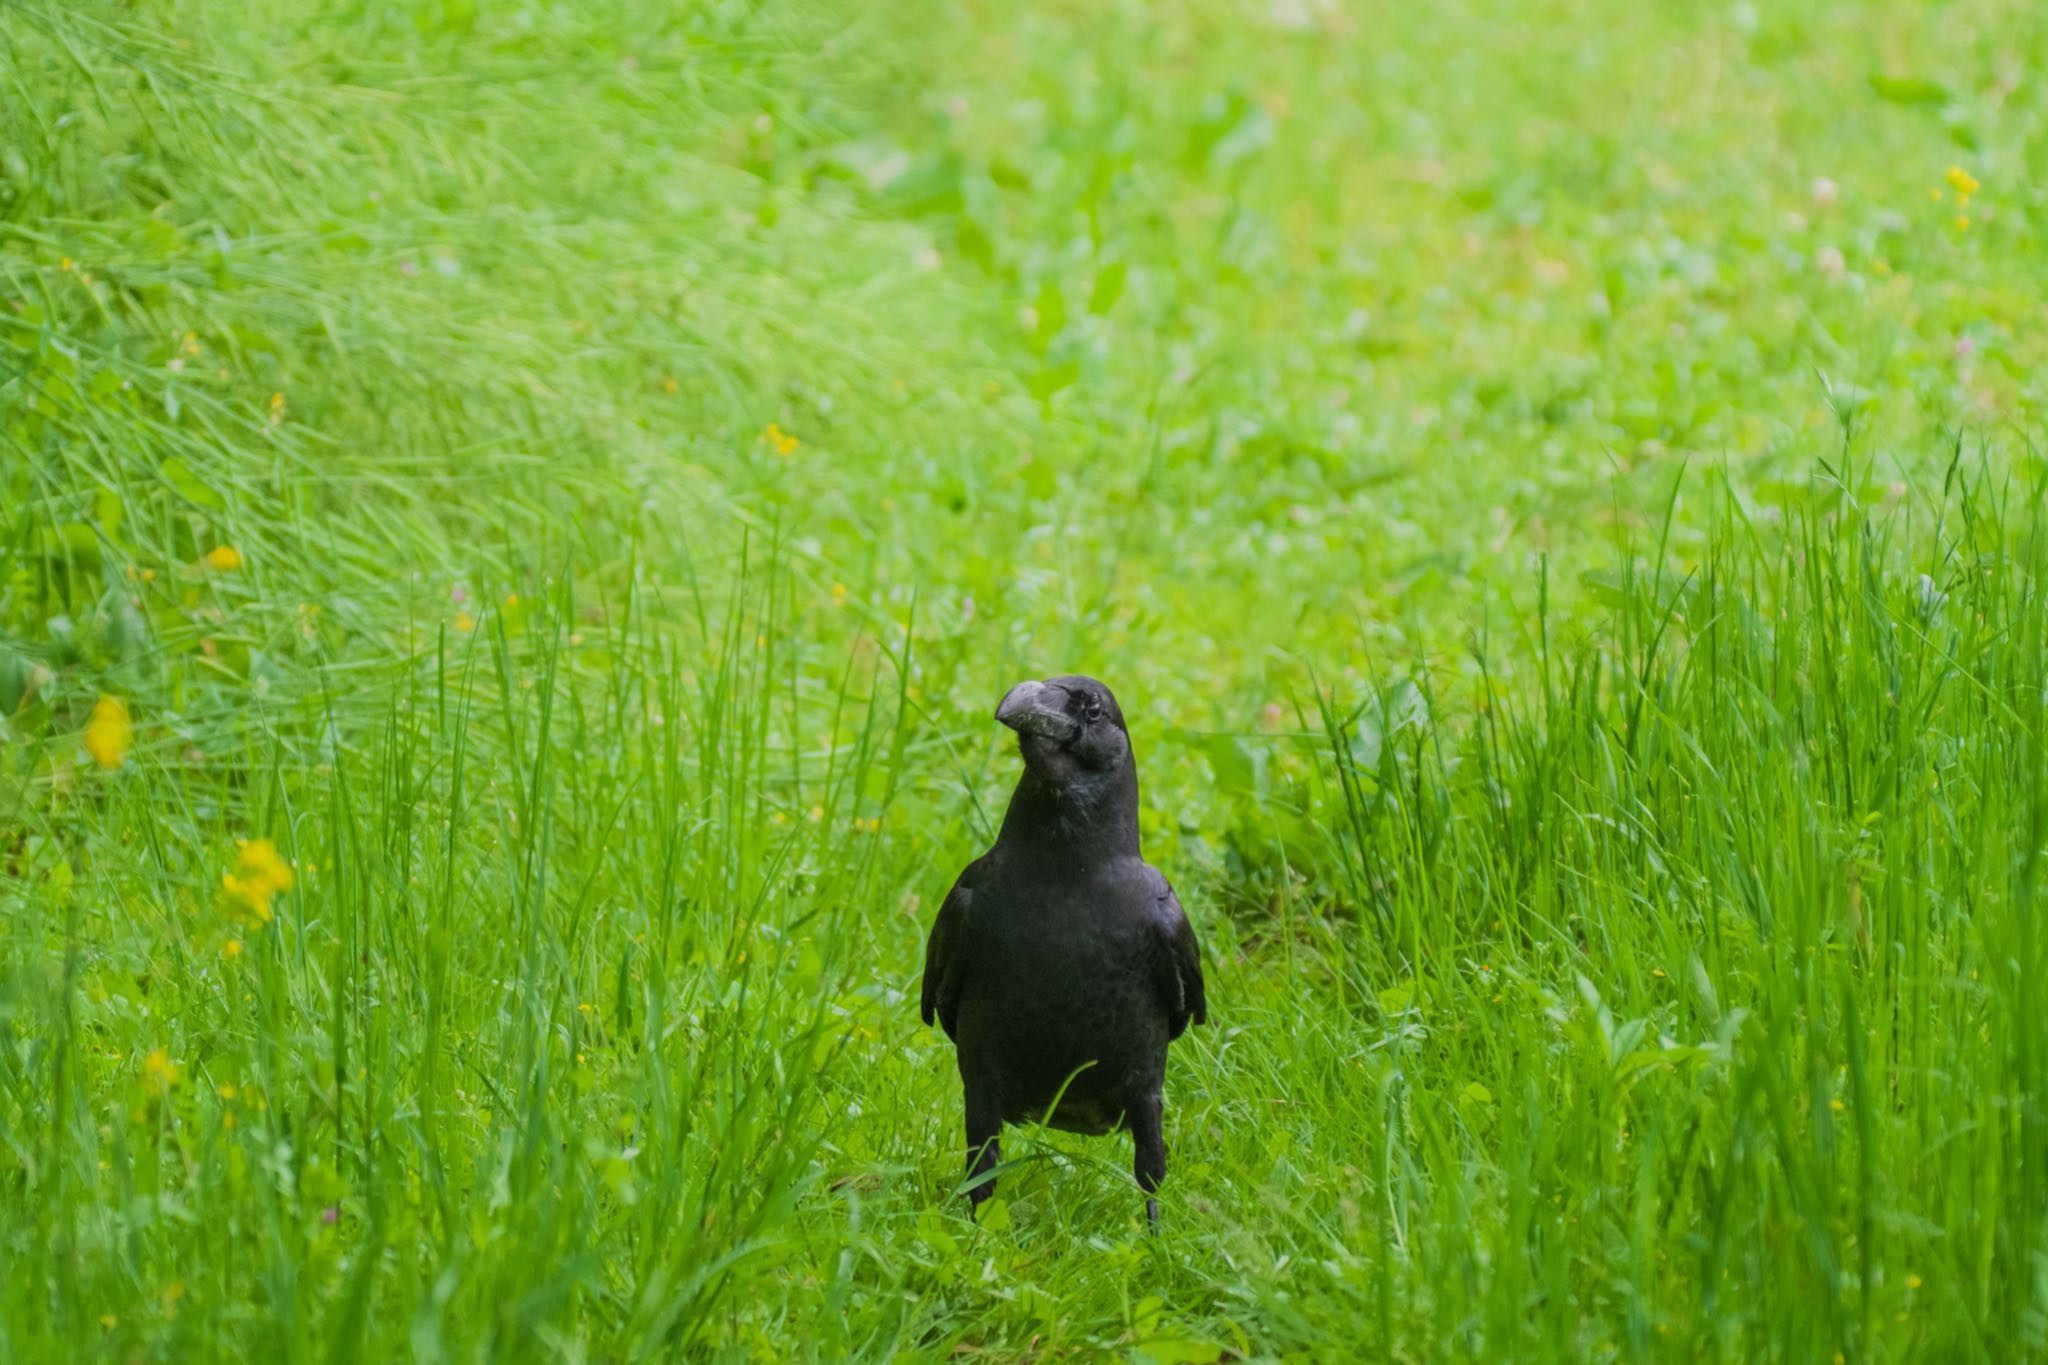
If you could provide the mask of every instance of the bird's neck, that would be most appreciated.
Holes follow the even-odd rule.
[[[1087,868],[1121,857],[1136,857],[1140,855],[1136,771],[1128,769],[1104,774],[1096,784],[1052,783],[1027,770],[1014,791],[998,840],[1012,847],[1032,849],[1065,866]]]

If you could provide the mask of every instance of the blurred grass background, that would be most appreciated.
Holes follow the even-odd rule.
[[[2041,976],[2043,260],[2046,13],[2020,3],[1341,6],[1317,0],[1090,5],[14,3],[0,13],[0,1357],[13,1360],[1269,1359],[2026,1359],[2048,1336]],[[1176,879],[1205,942],[1216,1016],[1173,1060],[1167,1235],[1143,1237],[1121,1145],[1028,1135],[985,1223],[962,1217],[953,1058],[909,1000],[931,910],[1004,801],[1015,765],[988,713],[1008,682],[1075,669],[1117,688],[1141,754],[1148,853]]]

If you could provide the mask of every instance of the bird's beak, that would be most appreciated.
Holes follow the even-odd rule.
[[[996,720],[1022,734],[1034,734],[1062,742],[1070,741],[1080,727],[1064,710],[1067,694],[1064,688],[1035,681],[1025,681],[1008,690],[996,711]]]

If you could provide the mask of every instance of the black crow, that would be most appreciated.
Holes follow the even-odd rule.
[[[1165,1175],[1162,1086],[1168,1042],[1207,1018],[1204,984],[1195,936],[1167,880],[1139,854],[1137,768],[1123,717],[1110,690],[1092,678],[1073,676],[1017,684],[1001,699],[995,719],[1017,731],[1025,766],[992,849],[968,865],[941,906],[929,939],[920,1000],[923,1021],[938,1021],[955,1044],[964,1093],[968,1178],[983,1177],[998,1164],[1001,1125],[1042,1120],[1062,1130],[1097,1135],[1127,1126],[1134,1136],[1136,1181],[1145,1192],[1148,1222],[1157,1226],[1156,1190]],[[993,1193],[994,1181],[986,1177],[970,1186],[971,1209]]]

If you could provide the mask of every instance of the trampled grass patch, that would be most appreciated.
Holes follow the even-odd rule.
[[[2027,6],[1467,5],[1375,13],[1309,0],[1145,6],[23,4],[0,14],[0,1357],[9,1360],[1323,1359],[2024,1359],[2044,1351],[2043,830],[2042,93],[2048,17]],[[923,935],[954,871],[987,841],[1017,762],[989,715],[1008,683],[1072,669],[1113,684],[1141,755],[1147,854],[1170,872],[1203,940],[1213,1019],[1174,1050],[1164,1235],[1145,1236],[1124,1141],[1016,1134],[997,1204],[966,1220],[952,1049],[915,1018]]]

